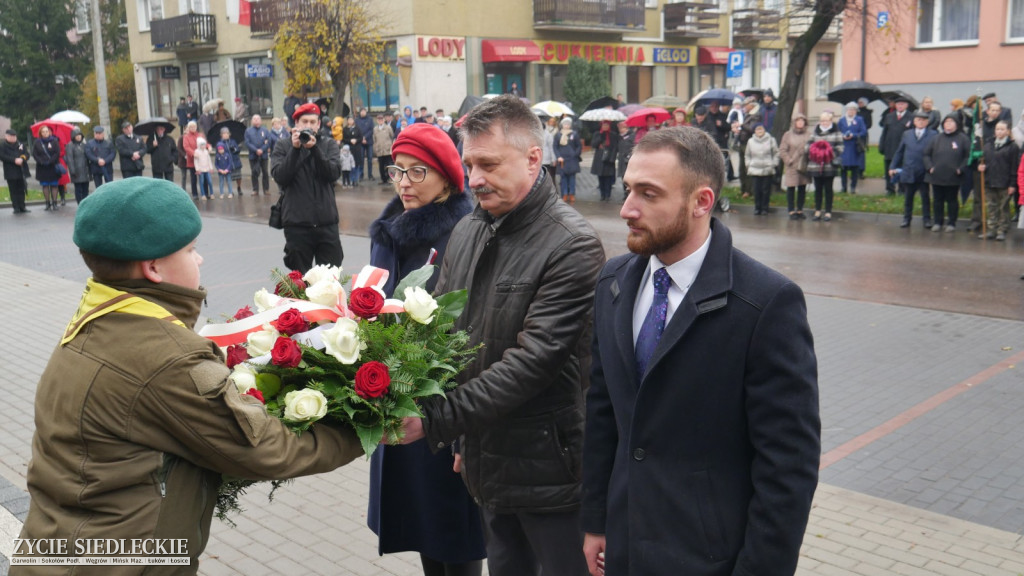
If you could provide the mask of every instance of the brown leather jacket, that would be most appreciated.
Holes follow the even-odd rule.
[[[604,250],[592,226],[575,210],[557,199],[550,177],[542,176],[527,197],[495,227],[492,217],[479,207],[456,226],[451,235],[436,290],[439,294],[467,287],[470,298],[456,326],[469,332],[472,344],[484,344],[475,361],[462,373],[462,384],[442,401],[424,401],[424,426],[429,447],[438,450],[462,435],[463,469],[467,487],[478,504],[499,512],[572,510],[579,507],[583,420],[583,393],[589,380],[590,333],[594,286],[605,259]]]
[[[299,437],[287,429],[254,398],[240,395],[235,386],[226,380],[229,373],[218,346],[192,332],[206,291],[136,280],[109,285],[162,306],[189,329],[166,320],[124,313],[109,313],[85,325],[74,339],[55,350],[39,383],[36,396],[33,453],[26,478],[32,502],[20,538],[66,538],[73,554],[75,538],[157,538],[186,539],[192,566],[162,567],[11,566],[11,574],[101,574],[174,573],[195,574],[208,537],[221,474],[254,479],[278,479],[330,471],[363,454],[355,434],[320,424]]]

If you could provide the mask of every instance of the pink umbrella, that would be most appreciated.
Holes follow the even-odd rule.
[[[638,110],[629,115],[626,121],[627,126],[635,127],[639,128],[647,125],[647,117],[654,116],[655,122],[660,123],[668,120],[672,117],[670,113],[663,108],[651,107],[647,107]]]

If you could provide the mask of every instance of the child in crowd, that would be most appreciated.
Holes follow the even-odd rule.
[[[194,157],[194,162],[195,170],[198,180],[200,196],[205,200],[209,200],[212,196],[212,183],[211,172],[213,169],[212,162],[206,140],[202,138],[198,138],[196,151]]]
[[[355,160],[350,150],[350,146],[346,144],[342,146],[340,153],[342,168],[342,184],[343,188],[351,188],[353,185],[351,181],[351,172],[355,165]]]
[[[232,171],[232,158],[223,142],[219,142],[217,146],[217,151],[215,159],[215,168],[219,176],[219,182],[220,198],[223,199],[225,186],[227,186],[228,192],[228,198],[233,198],[230,176]]]

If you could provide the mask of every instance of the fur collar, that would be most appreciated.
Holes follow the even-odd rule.
[[[373,242],[386,245],[393,243],[399,246],[430,244],[451,231],[459,220],[474,209],[469,192],[450,196],[446,202],[428,204],[419,208],[405,212],[399,197],[393,198],[382,212],[380,217],[370,225],[369,236]]]

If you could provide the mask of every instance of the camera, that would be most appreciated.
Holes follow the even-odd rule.
[[[311,129],[306,128],[300,131],[299,135],[299,139],[300,143],[304,145],[311,141],[316,136],[315,132]]]

